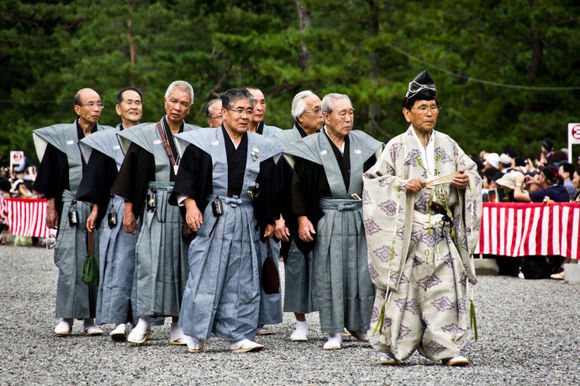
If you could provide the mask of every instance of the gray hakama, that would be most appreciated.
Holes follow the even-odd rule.
[[[110,227],[106,217],[102,220],[99,229],[99,264],[100,280],[98,290],[96,314],[96,325],[110,323],[119,324],[128,322],[131,315],[132,296],[134,277],[136,236],[124,231],[123,227],[124,209],[124,199],[114,194],[109,201],[106,213],[114,213],[116,217],[116,226]],[[98,151],[115,160],[118,171],[124,158],[117,136],[118,126],[116,130],[109,130],[93,134],[81,140],[81,148],[84,158],[88,160],[93,149]]]
[[[69,189],[64,190],[62,196],[63,207],[59,221],[59,231],[57,237],[54,255],[54,261],[59,270],[56,299],[56,317],[83,319],[95,317],[97,287],[87,286],[80,278],[87,253],[87,232],[84,225],[91,211],[91,207],[87,203],[79,202],[74,199],[82,177],[82,160],[78,145],[78,137],[76,123],[71,124],[61,124],[34,130],[33,137],[38,157],[41,161],[49,143],[65,154],[67,159],[69,170]],[[69,216],[70,211],[76,211],[77,217],[77,225],[70,225]],[[98,249],[98,232],[94,232],[95,254]],[[97,131],[113,128],[97,125]]]
[[[304,138],[287,149],[286,154],[302,158],[323,166],[332,197],[321,197],[319,204],[323,214],[316,227],[317,236],[313,253],[313,280],[314,306],[318,308],[322,332],[329,334],[340,333],[345,327],[350,330],[365,331],[369,329],[375,291],[368,272],[367,249],[362,218],[362,202],[352,198],[352,194],[362,195],[362,176],[364,163],[381,147],[381,143],[360,131],[353,131],[349,134],[350,148],[350,166],[351,170],[348,192],[345,186],[341,171],[330,143],[324,134],[315,134]]]
[[[269,324],[278,324],[282,322],[282,311],[281,292],[279,288],[278,293],[270,294],[266,294],[260,285],[260,308],[258,324],[262,325]],[[261,276],[262,267],[268,255],[268,245],[269,243],[270,253],[275,263],[276,267],[279,273],[280,242],[271,238],[263,242],[260,242],[259,257],[259,272]],[[261,135],[267,138],[273,138],[283,131],[276,126],[262,125]]]
[[[290,312],[307,314],[318,310],[313,306],[312,282],[313,279],[312,274],[313,270],[312,263],[312,250],[305,254],[299,250],[294,241],[292,239],[284,267],[285,281],[284,301],[283,312]],[[285,148],[289,148],[293,143],[302,139],[302,137],[295,125],[291,130],[285,130],[275,136]],[[291,163],[291,159],[286,160]]]
[[[217,198],[222,202],[224,213],[217,218],[213,213],[211,203],[206,206],[203,215],[203,222],[189,248],[189,263],[190,273],[184,295],[179,321],[184,333],[197,339],[207,340],[213,332],[216,336],[233,341],[248,339],[253,340],[258,322],[260,306],[260,293],[259,260],[260,236],[251,201],[245,192],[253,190],[260,168],[260,163],[280,153],[282,149],[278,144],[253,133],[248,133],[248,151],[242,189],[242,197],[227,197],[228,181],[228,164],[222,128],[212,128],[176,135],[179,140],[184,142],[183,149],[190,143],[211,155],[212,163],[213,194],[207,198],[210,202]]]
[[[125,153],[132,142],[154,156],[155,168],[155,180],[148,183],[147,196],[154,197],[155,208],[145,206],[142,218],[142,223],[136,243],[135,260],[135,316],[178,316],[180,309],[183,292],[188,275],[188,268],[186,257],[187,246],[181,236],[183,221],[178,207],[168,205],[168,200],[173,188],[173,182],[170,182],[170,162],[159,135],[156,123],[146,123],[126,129],[118,133],[119,140]],[[191,130],[193,126],[185,125],[184,131]]]

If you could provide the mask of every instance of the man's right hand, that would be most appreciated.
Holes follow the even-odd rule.
[[[124,210],[123,225],[125,232],[134,235],[136,234],[136,219],[133,212],[132,207],[132,203],[130,202],[125,202],[124,206]]]
[[[56,199],[52,198],[47,200],[47,206],[46,223],[48,228],[55,229],[58,227],[58,212],[56,211],[55,204],[55,200]]]
[[[311,242],[315,240],[312,235],[316,234],[313,226],[309,219],[305,216],[298,216],[298,234],[300,239],[304,242]]]
[[[186,211],[185,219],[187,224],[193,231],[197,232],[201,226],[203,222],[203,216],[198,208],[194,199],[190,198],[186,198],[184,202],[185,207]]]
[[[422,179],[418,178],[413,178],[407,182],[406,189],[408,191],[415,193],[420,191],[425,187],[426,183],[426,181]]]

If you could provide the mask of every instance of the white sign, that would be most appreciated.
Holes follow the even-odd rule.
[[[16,168],[20,167],[24,162],[24,152],[22,151],[11,151],[10,154],[10,170],[11,172]]]
[[[576,145],[580,144],[580,123],[569,123],[568,126],[568,160],[571,164],[572,162],[572,145]]]

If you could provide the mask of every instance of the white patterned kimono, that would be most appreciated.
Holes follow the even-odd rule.
[[[371,339],[372,346],[379,351],[389,353],[398,360],[406,360],[417,348],[422,355],[433,360],[455,357],[469,341],[468,282],[473,285],[476,281],[472,254],[478,239],[481,215],[481,181],[475,164],[448,135],[433,131],[432,135],[435,165],[428,166],[411,128],[406,132],[392,139],[387,145],[376,164],[363,176],[363,212],[368,247],[369,271],[376,288],[376,293],[371,322],[371,332],[376,330]],[[463,168],[470,178],[466,190],[459,190],[449,183],[422,189],[419,193],[406,192],[407,181],[414,178],[428,179],[452,173]],[[442,221],[442,216],[429,209],[430,200],[440,204],[453,222],[452,226]]]

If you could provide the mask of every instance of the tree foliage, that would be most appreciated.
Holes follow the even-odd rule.
[[[540,142],[549,136],[559,148],[566,145],[566,123],[579,120],[580,97],[580,38],[578,2],[539,0],[467,0],[431,2],[370,0],[331,1],[327,0],[259,1],[194,0],[126,1],[111,2],[100,0],[24,1],[6,0],[0,3],[0,120],[0,154],[20,148],[32,156],[31,129],[74,119],[73,95],[81,87],[92,87],[100,93],[106,106],[100,122],[114,126],[118,120],[114,108],[115,91],[132,84],[144,90],[144,121],[156,121],[163,113],[162,97],[170,81],[183,78],[193,84],[197,98],[188,121],[204,126],[204,105],[230,87],[252,85],[262,88],[268,100],[267,122],[285,128],[291,127],[290,102],[296,92],[309,88],[320,96],[332,91],[349,94],[356,110],[355,126],[384,141],[403,131],[407,125],[402,116],[400,103],[410,79],[426,68],[437,83],[442,110],[437,127],[455,138],[467,152],[484,150],[501,152],[505,145],[513,145],[522,154],[531,155],[538,151]]]

